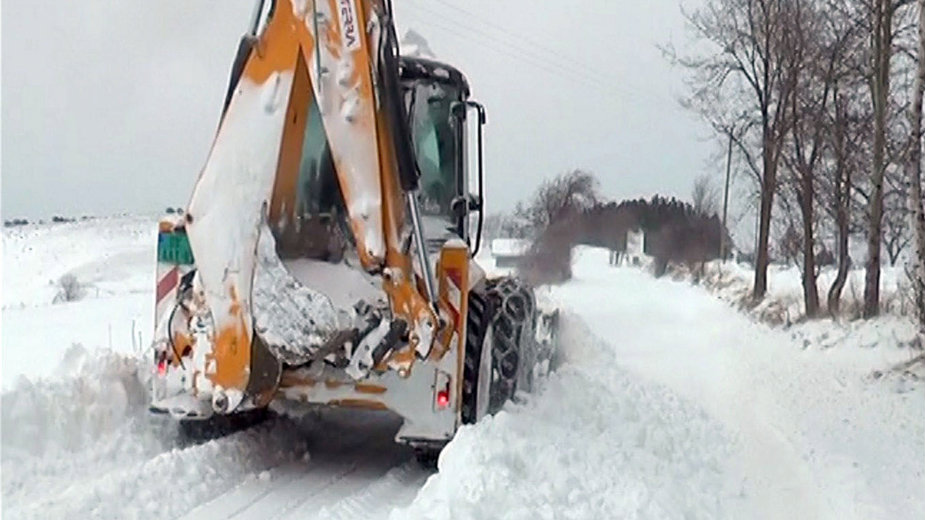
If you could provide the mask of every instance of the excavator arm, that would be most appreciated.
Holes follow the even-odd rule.
[[[513,278],[487,278],[473,258],[481,236],[483,107],[470,99],[466,78],[452,66],[418,57],[400,57],[387,0],[258,0],[253,25],[239,46],[217,133],[184,215],[161,221],[159,229],[154,353],[158,372],[152,380],[152,410],[186,420],[241,419],[273,402],[289,412],[320,405],[390,410],[404,419],[395,438],[426,454],[442,448],[459,427],[496,411],[518,391],[531,389],[534,378],[548,369],[555,318],[541,315],[532,288]],[[477,114],[478,196],[471,196],[467,147],[469,113]],[[479,212],[474,244],[469,233],[471,212]]]
[[[398,82],[397,45],[389,7],[380,0],[276,0],[270,7],[262,31],[256,32],[264,10],[259,3],[253,32],[240,50],[221,123],[183,219],[162,233],[187,235],[195,265],[179,298],[187,326],[163,325],[170,345],[169,364],[183,363],[183,349],[193,349],[184,382],[195,394],[210,395],[213,409],[220,412],[267,404],[280,383],[281,363],[298,364],[327,355],[347,343],[352,356],[347,371],[358,380],[387,356],[407,369],[416,357],[425,358],[445,328],[440,316],[438,293],[423,244],[416,197],[417,170],[407,127],[407,115]],[[279,256],[282,237],[301,234],[298,193],[308,128],[314,124],[323,127],[348,225],[348,234],[361,269],[378,280],[389,304],[387,313],[370,314],[362,302],[348,312],[334,304],[329,297],[292,278]],[[418,258],[412,258],[411,242],[417,241]]]

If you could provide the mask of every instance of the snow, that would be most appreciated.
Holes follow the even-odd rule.
[[[431,49],[428,42],[423,36],[412,29],[408,29],[405,33],[400,42],[401,54],[405,56],[424,58],[428,58],[432,59],[436,57],[434,53]]]
[[[390,504],[407,505],[429,473],[416,464],[408,448],[395,445],[393,439],[398,423],[396,416],[380,413],[359,413],[348,410],[332,410],[296,424],[298,433],[313,455],[308,458],[295,456],[261,473],[252,471],[243,475],[238,485],[224,493],[217,493],[186,513],[182,518],[191,520],[232,519],[244,520],[321,518],[326,519],[385,518]]]
[[[2,345],[2,387],[7,390],[21,374],[32,378],[52,375],[71,344],[81,344],[89,350],[110,348],[125,354],[150,342],[152,336],[154,267],[157,228],[155,216],[90,219],[72,223],[37,224],[3,229],[3,302],[0,341]],[[66,274],[73,274],[84,288],[84,296],[80,301],[54,303],[59,288],[57,281]]]
[[[283,260],[283,263],[292,276],[305,286],[311,287],[321,293],[329,296],[333,304],[340,309],[348,309],[361,300],[371,304],[375,304],[385,300],[381,287],[381,281],[349,265],[345,262],[335,263],[304,258]]]
[[[257,332],[277,358],[294,365],[303,363],[310,359],[314,352],[346,325],[329,298],[313,284],[304,285],[291,274],[277,255],[276,244],[269,227],[262,225],[257,249],[258,259],[253,288],[254,315]]]
[[[441,455],[437,474],[418,467],[409,449],[392,443],[400,422],[393,414],[338,410],[310,414],[297,420],[278,418],[250,430],[198,445],[181,439],[169,418],[147,413],[149,355],[132,347],[130,320],[150,339],[155,219],[123,218],[4,230],[2,449],[2,513],[11,518],[463,518],[925,518],[925,383],[888,370],[916,355],[913,325],[897,315],[861,322],[812,321],[783,328],[760,324],[706,287],[669,279],[655,279],[639,269],[608,266],[608,251],[583,248],[575,251],[574,280],[542,292],[562,308],[562,352],[555,369],[534,395],[521,395],[496,416],[462,429]],[[70,271],[101,289],[76,302],[53,304],[55,288],[47,283]]]
[[[772,264],[769,268],[767,298],[751,312],[758,318],[788,324],[799,320],[804,315],[802,276],[800,267]],[[753,285],[754,272],[749,266],[732,262],[722,263],[715,261],[707,264],[705,282],[720,298],[739,305],[748,296]],[[903,266],[883,266],[881,272],[881,307],[884,314],[903,317],[911,314],[911,289]],[[858,317],[863,304],[865,270],[859,267],[850,270],[842,294],[842,315],[846,317]],[[821,304],[825,309],[827,295],[837,273],[834,267],[825,267],[820,270],[817,281]]]
[[[75,274],[81,283],[88,286],[87,298],[110,295],[125,288],[132,292],[149,291],[154,269],[139,272],[137,267],[144,263],[150,264],[154,257],[154,243],[157,231],[156,222],[153,217],[114,217],[91,219],[68,223],[34,224],[3,229],[3,284],[2,305],[4,310],[52,304],[58,291],[57,282],[64,274]]]
[[[902,326],[894,321],[862,327],[865,335],[878,338],[876,347],[859,348],[852,333],[833,343],[803,345],[821,325],[807,324],[802,336],[756,324],[699,288],[669,280],[655,280],[639,270],[607,267],[607,250],[582,249],[576,252],[575,279],[551,292],[570,312],[565,345],[567,360],[537,395],[491,419],[463,430],[441,455],[439,474],[431,477],[409,509],[394,512],[391,518],[614,518],[921,518],[925,513],[925,394],[920,384],[887,384],[872,377],[872,367],[886,367],[910,357],[908,349],[890,340]]]
[[[490,246],[491,254],[496,257],[519,257],[524,255],[529,250],[531,242],[527,239],[505,238],[498,238],[491,240]]]
[[[618,366],[613,352],[591,336],[578,319],[568,319],[564,345],[569,345],[566,364],[553,374],[539,393],[473,426],[464,427],[440,456],[438,474],[430,478],[410,508],[392,512],[391,519],[412,518],[714,518],[719,516],[723,485],[723,466],[730,445],[718,423],[665,389],[645,385]]]

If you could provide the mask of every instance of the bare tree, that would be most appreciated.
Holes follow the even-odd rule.
[[[536,230],[533,229],[533,225],[530,220],[529,211],[522,201],[518,201],[512,213],[502,219],[500,230],[502,236],[510,238],[529,238],[535,235]]]
[[[922,124],[923,92],[925,92],[925,0],[918,0],[918,34],[917,63],[910,114],[911,128],[908,160],[906,161],[908,196],[915,242],[915,268],[913,279],[915,290],[914,295],[920,329],[925,335],[925,200],[922,187]]]
[[[666,50],[668,57],[691,72],[688,81],[692,94],[685,104],[699,113],[725,137],[735,137],[734,145],[758,180],[760,198],[757,255],[753,295],[756,301],[762,299],[767,291],[768,250],[771,215],[777,183],[777,173],[784,139],[789,130],[788,109],[796,78],[791,27],[794,14],[793,3],[785,0],[707,0],[701,8],[686,14],[687,24],[693,31],[697,39],[710,44],[712,52],[691,56],[679,56],[672,47]],[[740,129],[739,136],[722,130],[734,127]]]
[[[845,34],[830,30],[835,26],[818,11],[813,1],[794,2],[795,13],[791,30],[793,34],[791,50],[797,70],[794,92],[790,99],[790,110],[791,130],[782,154],[785,176],[791,177],[788,183],[799,207],[802,224],[800,251],[802,255],[802,277],[805,315],[815,317],[819,311],[819,296],[816,282],[815,233],[816,177],[827,143],[827,109],[837,69],[846,41]]]
[[[756,266],[753,294],[757,301],[767,290],[768,243],[773,229],[791,252],[798,237],[806,316],[816,316],[821,309],[817,287],[817,250],[827,249],[819,237],[834,236],[838,272],[827,294],[829,312],[836,315],[850,269],[849,242],[852,233],[867,235],[863,315],[869,317],[880,313],[880,275],[883,249],[894,265],[911,244],[915,246],[917,301],[925,308],[925,216],[921,175],[922,99],[925,86],[925,20],[923,0],[917,0],[918,10],[908,9],[913,0],[704,0],[704,6],[684,15],[699,44],[691,55],[681,56],[671,47],[664,52],[672,61],[686,69],[689,94],[683,104],[703,117],[734,153],[735,163],[755,181],[753,195],[758,207]],[[709,189],[705,179],[696,180],[693,195],[696,208],[703,210]],[[921,317],[925,331],[925,309]]]
[[[695,178],[692,190],[692,203],[694,211],[699,214],[708,217],[717,214],[719,193],[717,189],[714,185],[709,175],[704,174]]]
[[[598,200],[598,180],[589,172],[579,169],[565,173],[545,182],[539,187],[525,211],[529,220],[539,234],[556,221],[564,219],[571,213],[584,210],[593,206]]]
[[[835,216],[837,231],[837,258],[838,266],[836,276],[827,294],[827,305],[829,313],[834,316],[839,312],[841,294],[846,282],[850,267],[849,246],[849,227],[851,207],[851,195],[852,167],[848,164],[847,127],[848,119],[846,115],[847,109],[845,97],[839,93],[838,82],[833,86],[834,126],[834,131],[832,135],[832,147],[834,159],[834,166],[831,196],[832,203],[831,207]]]
[[[828,157],[824,164],[826,174],[821,177],[823,208],[834,222],[836,243],[837,273],[828,291],[827,298],[828,311],[833,316],[839,313],[842,292],[845,286],[852,263],[849,253],[849,239],[856,230],[855,223],[860,215],[854,210],[861,205],[854,203],[859,193],[857,184],[862,172],[869,171],[872,110],[869,101],[869,86],[867,70],[869,47],[866,37],[866,21],[859,12],[867,12],[857,3],[844,3],[837,0],[829,0],[825,9],[826,17],[836,34],[841,34],[845,39],[845,48],[833,80],[827,123],[829,129]]]
[[[857,8],[832,0],[805,0],[792,2],[791,45],[797,77],[793,94],[790,99],[790,130],[782,154],[783,168],[779,186],[782,204],[792,197],[801,219],[801,262],[805,312],[809,318],[818,315],[820,308],[817,280],[817,227],[825,228],[827,223],[819,219],[827,215],[833,218],[837,237],[839,260],[839,272],[828,298],[831,308],[837,308],[841,290],[847,278],[849,262],[848,249],[852,169],[857,163],[858,150],[856,143],[867,136],[858,134],[864,129],[849,116],[850,104],[857,101],[843,93],[846,89],[857,92],[862,77],[859,57],[865,54],[863,35],[857,22]],[[820,201],[825,209],[820,215],[816,208]]]
[[[874,120],[872,159],[868,205],[867,262],[866,267],[863,314],[866,318],[878,315],[880,310],[880,282],[882,237],[883,231],[884,176],[888,165],[887,148],[888,117],[890,97],[891,61],[894,54],[894,41],[896,34],[894,28],[894,19],[899,8],[909,3],[909,0],[867,0],[869,4],[870,30],[870,74],[869,81]]]
[[[537,189],[528,206],[519,206],[520,216],[529,222],[533,230],[534,241],[521,266],[521,272],[533,283],[561,282],[571,277],[571,248],[580,240],[583,233],[581,226],[584,213],[596,205],[599,199],[597,179],[589,172],[581,170],[573,170],[545,182]]]
[[[884,194],[883,237],[883,244],[887,254],[888,260],[891,266],[896,265],[902,252],[908,247],[912,240],[912,235],[909,229],[909,224],[908,198],[905,190],[891,189]]]
[[[58,291],[54,299],[54,303],[69,302],[77,301],[83,298],[86,292],[84,285],[78,279],[74,274],[68,273],[59,278],[58,283]]]

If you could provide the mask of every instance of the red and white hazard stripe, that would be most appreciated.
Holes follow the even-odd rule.
[[[174,267],[165,274],[159,277],[156,289],[156,304],[159,305],[163,299],[172,293],[177,287],[179,283],[179,267]]]
[[[171,311],[173,303],[176,297],[176,292],[179,286],[180,280],[187,270],[179,266],[159,263],[157,271],[157,280],[155,294],[155,323],[158,323],[164,314]]]

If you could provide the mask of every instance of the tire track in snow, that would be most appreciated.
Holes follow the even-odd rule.
[[[774,407],[773,397],[756,391],[755,379],[767,375],[752,364],[754,354],[743,349],[767,341],[766,332],[732,309],[703,291],[663,279],[654,279],[644,271],[622,268],[603,268],[587,265],[576,268],[576,281],[557,290],[557,296],[581,315],[590,335],[598,336],[613,354],[617,363],[651,385],[665,385],[700,407],[721,424],[734,441],[728,465],[724,470],[726,492],[722,512],[730,517],[763,518],[819,518],[827,512],[819,499],[821,488],[805,461],[767,413]],[[589,307],[586,302],[620,293],[605,307]],[[629,331],[618,339],[606,334],[613,330]]]
[[[71,473],[69,486],[45,494],[36,494],[4,511],[17,518],[75,518],[176,517],[202,502],[233,487],[243,474],[257,472],[300,456],[304,447],[292,422],[279,419],[224,438],[182,448],[174,448],[142,461],[125,460],[125,464],[103,472],[93,466]]]
[[[298,420],[277,416],[254,428],[196,445],[182,442],[171,419],[147,413],[144,387],[136,380],[134,362],[117,355],[91,358],[93,370],[67,382],[21,384],[16,390],[4,393],[3,514],[16,518],[149,518],[313,518],[319,510],[340,511],[350,509],[381,513],[393,497],[399,506],[409,502],[429,472],[417,468],[411,449],[394,444],[394,435],[401,422],[394,415],[341,410],[309,415]],[[374,509],[363,505],[363,496],[377,496]],[[32,431],[58,431],[58,436],[35,437]],[[388,479],[388,486],[375,486],[382,477]],[[18,421],[20,428],[7,427]]]
[[[350,520],[358,518],[372,519],[377,518],[387,518],[388,512],[383,509],[382,504],[388,503],[398,507],[405,506],[410,503],[420,488],[432,473],[424,469],[415,461],[410,461],[392,469],[371,485],[345,498],[334,505],[320,509],[317,517],[335,520]]]
[[[329,410],[303,419],[300,433],[308,444],[309,455],[300,460],[289,461],[259,474],[241,475],[241,479],[235,487],[189,511],[183,518],[200,520],[232,518],[239,520],[306,518],[331,518],[346,511],[362,512],[363,517],[370,518],[387,514],[391,505],[401,506],[408,504],[430,472],[419,467],[412,457],[413,453],[409,448],[395,444],[394,436],[401,420],[390,414],[344,410]]]

